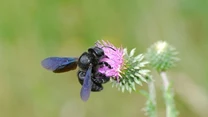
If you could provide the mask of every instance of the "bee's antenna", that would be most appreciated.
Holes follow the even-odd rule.
[[[108,47],[106,48],[110,48],[115,51],[116,51],[113,47],[107,46],[103,46],[100,48]],[[98,41],[94,43],[96,44],[94,45],[101,45],[99,41]]]
[[[113,47],[107,46],[103,46],[100,48],[108,47],[106,48],[110,48],[115,51],[116,51]]]

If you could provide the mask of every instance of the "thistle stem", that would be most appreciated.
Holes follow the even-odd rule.
[[[174,99],[173,95],[173,91],[170,85],[170,83],[167,76],[165,72],[161,72],[160,75],[162,77],[164,88],[164,95],[166,107],[166,117],[177,117],[177,115],[178,115],[176,110],[175,107]]]
[[[151,80],[148,82],[149,94],[149,98],[152,105],[152,108],[150,112],[148,112],[149,117],[157,117],[156,108],[156,95],[154,82],[155,81]]]
[[[162,78],[164,86],[164,90],[167,91],[169,87],[170,84],[167,76],[165,72],[161,72],[160,74]]]
[[[155,86],[153,81],[151,80],[149,83],[148,88],[149,86],[149,89],[150,97],[154,105],[156,105],[156,99]]]

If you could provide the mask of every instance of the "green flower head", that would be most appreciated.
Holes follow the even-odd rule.
[[[178,53],[175,48],[168,44],[167,42],[163,41],[159,41],[157,42],[148,48],[147,52],[145,56],[148,61],[151,63],[149,64],[159,72],[165,71],[174,66],[177,61],[179,60],[176,56]]]

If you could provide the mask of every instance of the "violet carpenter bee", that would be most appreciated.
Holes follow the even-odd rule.
[[[84,52],[79,58],[73,57],[50,57],[45,59],[41,62],[42,66],[46,69],[54,72],[55,73],[60,73],[67,72],[73,70],[75,70],[77,67],[78,65],[79,69],[77,73],[78,79],[78,80],[82,86],[80,93],[81,98],[83,101],[87,101],[90,95],[90,93],[91,91],[96,92],[103,90],[103,88],[102,84],[108,82],[110,78],[105,76],[104,74],[97,72],[98,67],[106,66],[110,68],[112,67],[107,63],[105,62],[100,62],[100,59],[106,57],[102,48],[97,47],[93,47],[88,49],[88,52]]]

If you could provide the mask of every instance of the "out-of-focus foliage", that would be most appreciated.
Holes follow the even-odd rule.
[[[80,87],[76,75],[76,71],[60,74],[56,74],[47,71],[41,67],[40,61],[49,56],[78,56],[89,47],[95,44],[93,43],[100,39],[108,40],[116,45],[131,48],[137,47],[137,54],[142,53],[153,43],[159,40],[165,40],[175,47],[179,52],[180,63],[168,73],[173,83],[175,89],[176,105],[180,113],[180,117],[207,117],[208,97],[208,71],[208,52],[208,2],[205,0],[160,0],[158,1],[150,0],[67,0],[2,0],[0,2],[0,117],[99,117],[140,117],[144,116],[144,112],[140,110],[144,107],[145,98],[137,93],[123,93],[119,92],[108,83],[103,91],[99,93],[93,93],[87,103],[82,102],[79,96]],[[159,117],[165,117],[165,107],[160,90],[158,93],[158,105]],[[157,88],[161,90],[161,80],[156,77]],[[147,86],[137,88],[147,89]]]

